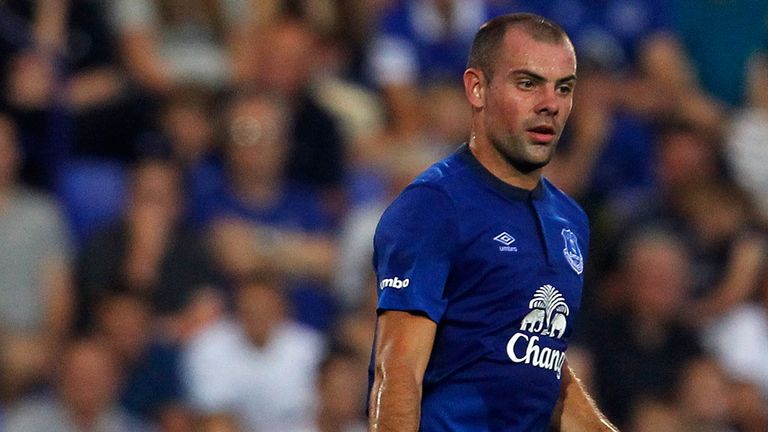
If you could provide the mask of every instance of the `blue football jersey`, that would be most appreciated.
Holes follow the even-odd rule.
[[[379,311],[398,310],[422,314],[437,323],[434,347],[424,376],[420,431],[543,431],[548,427],[552,411],[559,396],[562,370],[567,345],[579,309],[589,232],[587,216],[579,206],[545,179],[532,191],[513,187],[496,178],[475,159],[465,144],[457,152],[429,168],[401,193],[381,217],[374,239],[374,264],[377,275]]]

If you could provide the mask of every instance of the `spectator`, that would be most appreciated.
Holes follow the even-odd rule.
[[[347,55],[350,61],[348,73],[357,82],[366,82],[366,56],[373,32],[375,31],[377,22],[383,13],[393,4],[395,0],[371,0],[364,3],[352,0],[336,0],[338,22],[335,34],[344,41],[347,46]]]
[[[227,286],[234,286],[249,278],[252,273],[263,270],[272,266],[272,259],[273,253],[270,247],[262,247],[259,236],[254,230],[250,223],[241,219],[222,219],[216,221],[209,230],[208,239],[216,267],[223,277]]]
[[[265,30],[265,40],[269,41],[269,49],[264,52],[262,67],[253,79],[254,86],[275,92],[287,102],[286,109],[292,121],[288,126],[288,151],[285,174],[291,181],[309,186],[317,191],[327,212],[338,217],[343,210],[344,198],[342,194],[341,183],[346,171],[346,156],[347,146],[334,117],[320,102],[312,87],[318,72],[315,52],[319,49],[318,35],[307,22],[297,17],[283,16]]]
[[[46,431],[69,432],[93,431],[98,432],[137,432],[150,431],[149,427],[128,415],[117,405],[118,391],[118,373],[115,361],[108,349],[96,341],[86,339],[73,342],[66,348],[61,359],[61,367],[57,379],[55,393],[48,398],[30,399],[23,402],[9,412],[5,431],[12,432]]]
[[[768,406],[766,403],[766,399],[758,387],[750,383],[737,380],[731,383],[730,394],[730,400],[739,402],[730,405],[733,424],[736,426],[737,430],[748,432],[757,432],[768,430]]]
[[[354,44],[360,42],[345,36],[352,26],[360,25],[350,23],[355,17],[348,16],[347,22],[339,23],[333,31],[318,34],[315,49],[314,71],[309,90],[315,100],[334,117],[343,141],[348,147],[344,149],[345,157],[344,163],[348,165],[354,163],[354,159],[365,155],[358,152],[361,143],[383,132],[385,125],[385,118],[379,94],[373,89],[364,86],[354,74],[355,49]],[[349,175],[352,166],[345,166],[345,174]],[[364,5],[365,9],[370,6],[369,2]]]
[[[678,119],[670,119],[657,126],[656,140],[653,145],[653,182],[651,187],[626,190],[606,203],[606,209],[610,214],[607,219],[615,224],[614,230],[640,219],[662,218],[666,219],[683,217],[679,213],[680,200],[687,190],[695,189],[696,185],[713,178],[727,178],[728,173],[725,167],[725,158],[723,149],[715,136],[692,124]]]
[[[715,360],[705,355],[700,355],[688,359],[681,371],[679,382],[671,383],[675,390],[668,399],[652,398],[640,401],[634,405],[630,432],[756,432],[765,430],[768,418],[764,403],[760,397],[746,387],[729,379]]]
[[[741,382],[749,383],[757,387],[763,398],[768,398],[768,367],[764,361],[764,353],[768,351],[768,278],[763,274],[762,282],[758,285],[757,294],[754,299],[749,299],[737,305],[707,326],[703,330],[703,341],[712,354],[720,363],[728,374],[734,379]]]
[[[215,140],[216,136],[215,124],[213,120],[214,110],[214,94],[205,87],[196,85],[180,85],[173,88],[166,96],[161,106],[159,118],[159,132],[162,136],[162,140],[171,156],[185,171],[193,170],[208,160],[216,150]]]
[[[728,160],[733,171],[735,179],[743,188],[752,194],[761,211],[762,220],[768,220],[768,176],[765,176],[765,167],[768,162],[768,148],[764,144],[768,139],[768,76],[764,73],[768,68],[768,54],[755,56],[750,64],[748,78],[748,101],[746,105],[734,113],[727,128],[725,140]]]
[[[263,273],[239,284],[236,294],[236,311],[233,317],[220,320],[201,331],[188,342],[183,354],[184,379],[188,386],[189,402],[200,418],[200,431],[214,431],[258,430],[265,432],[298,430],[309,425],[315,405],[312,390],[317,368],[323,351],[323,339],[320,334],[299,324],[289,317],[283,283],[273,275]]]
[[[688,193],[698,189],[698,185],[721,178],[727,178],[722,150],[715,137],[707,134],[705,130],[683,121],[672,119],[658,127],[657,140],[652,162],[654,174],[654,181],[652,187],[625,189],[617,189],[614,195],[598,208],[593,229],[593,237],[597,243],[607,246],[595,249],[591,255],[595,269],[610,267],[614,263],[616,255],[615,250],[626,235],[639,225],[659,223],[668,224],[683,235],[688,242],[694,234],[688,225],[682,210],[682,202]]]
[[[729,398],[730,394],[730,383],[720,367],[713,359],[705,357],[696,357],[688,360],[681,370],[680,381],[677,386],[677,405],[683,425],[680,430],[694,432],[702,431],[724,432],[733,430],[731,426],[733,419],[732,414],[733,400]]]
[[[709,181],[684,191],[680,203],[680,209],[692,238],[696,255],[695,290],[686,314],[689,320],[699,326],[704,326],[751,298],[759,287],[760,277],[765,272],[768,255],[768,234],[756,222],[752,203],[746,193],[734,186],[723,182]]]
[[[133,156],[132,146],[135,138],[149,125],[147,104],[127,86],[124,74],[116,64],[113,34],[107,23],[104,2],[64,0],[60,1],[38,0],[33,1],[11,0],[3,3],[4,29],[4,40],[0,42],[6,90],[3,94],[3,103],[19,122],[24,151],[27,155],[23,173],[26,180],[37,186],[52,188],[56,184],[59,165],[73,154],[106,156],[126,159]]]
[[[335,339],[343,342],[347,349],[353,352],[358,362],[357,366],[360,370],[367,371],[370,361],[370,354],[374,336],[376,307],[375,300],[372,299],[367,302],[368,304],[342,313],[329,334]],[[375,285],[375,281],[371,283]]]
[[[627,426],[632,404],[644,397],[668,397],[669,384],[676,381],[686,361],[700,351],[695,333],[683,326],[680,318],[685,309],[691,283],[691,259],[680,240],[669,232],[652,228],[645,228],[626,241],[621,250],[618,274],[610,284],[620,290],[622,303],[603,313],[590,334],[589,346],[594,356],[594,383],[597,397],[608,415],[621,426]]]
[[[318,401],[313,426],[305,429],[300,432],[363,432],[367,430],[367,423],[365,417],[365,404],[367,389],[367,377],[364,369],[359,368],[359,361],[355,352],[342,346],[331,348],[319,365],[315,385]]]
[[[230,0],[205,1],[149,0],[119,0],[114,2],[111,10],[114,26],[117,30],[118,45],[124,65],[131,77],[143,88],[156,95],[162,95],[180,83],[191,82],[219,88],[240,82],[255,68],[253,61],[258,58],[253,52],[255,48],[252,29],[257,25],[258,19],[248,1]]]
[[[419,132],[425,125],[419,102],[426,84],[450,80],[451,85],[458,86],[459,82],[454,80],[462,75],[466,65],[464,59],[477,29],[488,19],[501,13],[503,9],[494,7],[492,1],[478,0],[463,1],[455,0],[397,0],[385,9],[379,21],[375,23],[369,47],[368,60],[372,82],[379,88],[389,112],[392,130],[398,135],[410,136]]]
[[[576,49],[580,54],[578,96],[586,101],[589,109],[574,112],[572,135],[564,140],[562,149],[549,172],[564,177],[555,181],[567,190],[599,203],[618,189],[650,186],[652,179],[652,157],[654,137],[654,121],[673,114],[706,130],[718,130],[722,121],[721,108],[699,88],[678,38],[674,33],[672,11],[664,1],[642,0],[628,2],[618,1],[579,0],[573,1],[552,0],[527,4],[526,8],[563,24],[564,29],[571,35]],[[561,167],[565,167],[577,176],[567,174]]]
[[[765,175],[764,168],[768,162],[768,153],[764,144],[768,138],[768,110],[762,109],[757,109],[739,113],[730,125],[727,140],[728,151],[727,155],[734,172],[736,179],[743,188],[751,193],[760,208],[762,220],[768,220],[768,179]]]
[[[185,201],[187,205],[184,216],[193,226],[198,222],[194,218],[192,206],[199,199],[209,193],[211,189],[216,187],[221,175],[221,164],[215,112],[215,95],[204,86],[194,85],[180,85],[173,88],[165,97],[160,107],[159,122],[157,134],[147,141],[146,152],[150,155],[155,154],[166,155],[180,167],[184,181]]]
[[[218,186],[195,205],[197,219],[207,226],[234,225],[248,230],[244,238],[233,240],[242,244],[242,240],[249,238],[261,258],[288,276],[292,300],[300,320],[320,328],[327,328],[333,318],[334,300],[326,288],[334,270],[336,247],[332,236],[330,218],[323,209],[316,194],[301,185],[286,178],[285,169],[288,147],[289,119],[286,108],[279,99],[264,93],[244,93],[232,99],[225,114],[225,125],[228,135],[224,150],[226,167]]]
[[[194,232],[183,225],[181,211],[184,207],[181,192],[181,173],[174,164],[160,160],[145,160],[138,165],[133,173],[125,216],[93,236],[81,253],[79,267],[79,288],[81,293],[80,328],[87,327],[94,300],[109,286],[120,286],[151,299],[153,311],[162,314],[177,312],[195,286],[211,283],[216,277],[203,243]]]
[[[694,255],[693,285],[689,304],[684,315],[689,322],[696,327],[705,326],[722,314],[751,297],[756,287],[768,253],[768,239],[750,197],[729,179],[721,149],[715,137],[707,136],[705,131],[687,124],[673,122],[662,128],[657,146],[656,168],[657,188],[641,192],[627,191],[608,204],[595,232],[595,238],[607,237],[603,244],[621,241],[623,233],[639,225],[661,221],[668,224],[684,236]],[[610,263],[612,246],[608,246],[594,256],[598,261],[605,259]]]
[[[648,398],[637,402],[633,407],[631,419],[628,429],[629,432],[679,432],[683,431],[683,421],[679,412],[676,406],[667,401],[652,398]]]
[[[365,135],[359,135],[353,142],[354,146],[350,150],[350,164],[347,178],[349,206],[348,212],[359,213],[355,206],[369,207],[376,201],[381,205],[386,204],[381,201],[394,198],[387,184],[392,170],[396,173],[403,171],[393,159],[406,159],[403,154],[410,152],[416,153],[416,158],[427,156],[432,162],[448,155],[467,139],[466,133],[471,113],[466,104],[462,87],[443,83],[437,83],[433,85],[426,85],[419,90],[423,108],[421,114],[426,121],[425,125],[410,137],[398,137],[393,131],[377,127],[368,127]]]
[[[371,348],[374,342],[375,322],[377,303],[377,287],[375,275],[372,271],[364,287],[363,295],[355,306],[346,308],[340,314],[333,327],[328,333],[335,341],[343,341],[343,346],[355,353],[359,370],[368,370],[370,363]]]
[[[684,195],[685,190],[712,179],[728,179],[728,172],[725,165],[724,150],[717,134],[710,134],[707,130],[697,127],[692,123],[681,121],[671,120],[658,127],[658,141],[655,146],[654,157],[654,171],[655,183],[659,190],[660,198],[672,206]]]
[[[3,396],[12,398],[45,379],[55,359],[60,344],[71,328],[73,301],[70,260],[72,253],[64,221],[56,203],[47,195],[32,190],[19,182],[18,175],[21,158],[17,144],[17,131],[14,122],[5,115],[0,115],[0,364]]]
[[[424,147],[405,148],[401,147],[391,147],[383,153],[377,162],[379,171],[384,179],[384,193],[377,200],[371,200],[349,209],[339,234],[339,270],[335,276],[334,285],[338,297],[344,306],[352,308],[359,306],[376,289],[371,287],[371,280],[373,273],[371,262],[373,251],[372,239],[379,219],[387,206],[417,175],[439,158],[435,153]]]
[[[157,424],[164,432],[184,432],[192,429],[191,415],[184,406],[179,361],[179,351],[176,342],[167,335],[159,334],[157,324],[153,318],[150,304],[135,294],[125,291],[120,292],[116,290],[103,295],[95,306],[95,314],[94,337],[107,347],[115,360],[121,378],[119,388],[119,401],[122,408],[128,413],[149,423]]]
[[[309,189],[287,178],[286,168],[290,138],[289,131],[294,118],[290,116],[288,108],[279,97],[259,92],[245,92],[234,95],[227,103],[224,114],[223,124],[226,135],[224,150],[225,166],[217,190],[211,190],[195,207],[197,218],[204,227],[217,217],[228,216],[244,217],[255,222],[276,224],[300,230],[319,231],[330,229],[330,220],[320,207],[317,199]]]

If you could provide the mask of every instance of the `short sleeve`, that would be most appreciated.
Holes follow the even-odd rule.
[[[438,189],[422,185],[409,188],[403,192],[385,212],[378,225],[374,239],[374,266],[377,274],[378,310],[399,310],[423,313],[435,322],[439,322],[446,308],[446,300],[443,293],[451,266],[451,256],[457,242],[457,231],[455,227],[455,211],[448,197]]]

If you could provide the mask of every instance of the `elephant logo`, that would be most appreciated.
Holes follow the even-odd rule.
[[[532,309],[523,319],[521,325],[521,330],[525,330],[537,333],[543,331],[544,324],[546,317],[546,311],[542,309]]]
[[[552,285],[547,284],[538,288],[529,303],[529,307],[531,310],[522,320],[520,330],[536,333],[554,338],[560,338],[564,335],[567,324],[566,318],[569,314],[569,308],[562,294]]]

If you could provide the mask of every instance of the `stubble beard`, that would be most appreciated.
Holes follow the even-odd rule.
[[[527,143],[520,137],[512,136],[508,136],[502,139],[497,137],[491,137],[490,142],[498,153],[509,165],[522,174],[529,174],[546,166],[551,160],[557,145],[557,138],[548,146],[551,146],[549,153],[544,160],[534,160],[530,157],[527,157],[525,147],[535,145]]]

